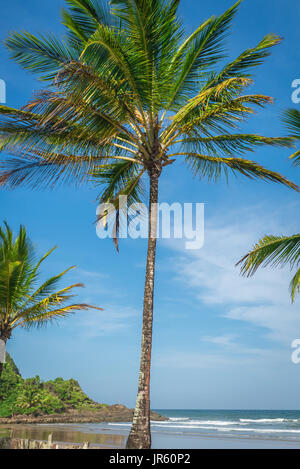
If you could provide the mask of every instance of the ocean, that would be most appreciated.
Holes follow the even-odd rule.
[[[291,447],[300,447],[300,410],[293,411],[267,410],[177,410],[155,409],[155,411],[169,418],[167,422],[152,422],[152,434],[156,447],[164,447],[201,448],[241,448],[246,447],[259,448],[270,447],[274,448]],[[113,423],[107,425],[116,432],[129,431],[130,424]]]

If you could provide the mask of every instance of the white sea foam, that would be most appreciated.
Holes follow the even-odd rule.
[[[248,423],[274,423],[291,422],[297,422],[300,420],[298,419],[294,419],[276,418],[266,418],[264,419],[240,419],[241,422]]]
[[[249,428],[245,429],[239,428],[227,428],[225,429],[220,429],[220,431],[242,431],[246,432],[265,433],[265,434],[272,433],[300,433],[300,429],[296,430],[297,429],[274,429],[268,428],[264,429],[258,428]]]
[[[292,429],[289,430],[285,429],[270,429],[252,428],[230,427],[226,427],[226,428],[218,426],[196,425],[178,425],[174,424],[174,425],[170,424],[167,428],[170,429],[178,429],[213,430],[217,430],[220,432],[237,432],[237,431],[246,433],[250,432],[267,434],[274,433],[289,433],[291,434],[296,433],[300,433],[300,429],[296,430]],[[162,427],[166,428],[165,426],[159,423],[154,426],[157,427]]]
[[[237,421],[225,421],[205,420],[195,420],[185,419],[187,420],[179,419],[170,419],[169,421],[161,422],[156,422],[158,421],[151,422],[155,425],[159,425],[163,424],[165,426],[169,426],[170,425],[170,421],[175,423],[175,422],[179,425],[181,426],[186,425],[190,426],[199,425],[213,425],[218,426],[239,425],[245,425],[247,424]],[[184,425],[180,425],[181,423]]]

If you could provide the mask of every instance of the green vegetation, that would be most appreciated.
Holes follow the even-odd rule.
[[[7,362],[4,366],[0,384],[0,417],[4,418],[16,415],[32,415],[36,416],[48,414],[62,413],[72,409],[82,411],[95,411],[99,410],[105,406],[92,401],[81,389],[77,381],[73,379],[65,380],[62,378],[58,378],[52,381],[42,382],[39,376],[28,379],[23,379],[11,357],[7,353]]]

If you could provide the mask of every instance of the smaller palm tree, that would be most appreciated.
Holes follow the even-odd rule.
[[[24,227],[21,225],[18,235],[14,241],[12,229],[4,222],[5,228],[0,228],[0,337],[1,345],[5,348],[7,340],[11,338],[13,331],[18,327],[30,328],[35,326],[40,327],[56,319],[63,318],[76,311],[85,310],[92,308],[102,310],[87,304],[69,304],[69,300],[73,297],[72,292],[75,287],[84,287],[80,282],[56,291],[59,282],[72,267],[59,274],[48,279],[39,286],[36,285],[39,277],[39,268],[44,261],[56,248],[51,249],[36,263],[34,249]],[[3,368],[3,364],[0,359],[0,378]]]
[[[260,266],[264,267],[269,266],[284,266],[288,263],[292,269],[297,269],[290,283],[290,290],[293,303],[296,295],[300,292],[300,234],[296,234],[291,236],[275,236],[271,235],[265,236],[258,242],[248,254],[241,259],[237,265],[241,265],[241,271],[243,275],[252,276]],[[293,109],[289,109],[284,112],[283,117],[283,121],[286,125],[290,133],[290,136],[296,139],[300,139],[300,111]],[[290,156],[295,166],[300,166],[300,149]]]

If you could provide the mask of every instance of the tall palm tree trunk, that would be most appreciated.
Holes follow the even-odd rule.
[[[153,319],[154,283],[155,271],[155,266],[157,239],[157,219],[158,215],[157,211],[158,197],[158,183],[161,170],[154,168],[149,171],[150,179],[149,229],[148,249],[146,275],[144,297],[143,321],[141,354],[138,393],[137,397],[133,423],[126,447],[128,449],[151,449],[150,417],[150,377],[151,361],[152,341]]]

